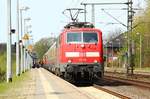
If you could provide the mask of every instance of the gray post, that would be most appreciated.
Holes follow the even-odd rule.
[[[142,37],[140,33],[140,68],[142,68]]]
[[[19,76],[20,74],[20,70],[19,57],[19,0],[17,0],[17,27],[16,31],[17,29],[16,34],[16,76]]]
[[[27,50],[27,70],[29,70],[29,54]]]
[[[91,17],[92,19],[91,18],[93,25],[95,25],[95,8],[93,3],[92,5],[92,15]]]
[[[24,70],[23,70],[25,73],[26,69],[26,42],[24,42],[24,50],[23,48],[24,56],[24,62],[23,67],[24,65]]]
[[[121,51],[120,48],[121,46],[120,45],[121,41],[119,39],[119,56],[120,56],[120,51]],[[120,57],[119,58],[119,69],[121,66],[121,61]]]
[[[23,57],[24,59],[23,52],[23,39],[22,39],[23,35],[22,22],[22,9],[20,9],[20,23],[21,35],[21,42],[22,40],[21,45],[20,48],[21,46],[21,73],[25,72],[24,71],[24,65],[23,67],[24,64],[23,59],[24,61]]]
[[[117,41],[119,46],[118,47],[118,51],[120,54],[120,44],[121,40],[120,39],[116,39],[116,41]],[[118,62],[118,67],[120,68],[121,63],[120,62],[120,55],[119,53]]]
[[[87,14],[86,8],[86,4],[84,4],[84,20],[86,23],[86,12]]]
[[[106,67],[108,67],[108,43],[106,43]]]
[[[30,55],[29,54],[30,52],[28,50],[28,71],[30,68]]]
[[[21,73],[25,72],[23,71],[24,69],[23,63],[24,65],[23,60],[24,60],[23,57],[23,39],[20,46],[21,47],[20,51],[21,49]]]
[[[24,39],[24,71],[26,71],[28,69],[27,64],[28,66],[27,61],[28,61],[27,59],[28,55],[27,57],[27,51],[26,50],[28,45],[28,41],[25,37]],[[24,36],[28,34],[27,26],[26,25],[26,21],[32,20],[29,18],[25,19],[24,20]]]
[[[112,42],[112,67],[114,67],[113,63],[114,65],[113,58],[114,56],[113,51],[114,53],[113,44],[113,40]]]
[[[134,42],[132,37],[133,37],[132,29],[133,19],[133,11],[132,4],[133,4],[132,0],[128,0],[128,21],[127,28],[128,34],[127,32],[128,36],[128,61],[127,70],[127,74],[131,74],[132,76],[133,72],[134,60]]]
[[[26,70],[26,39],[24,39],[24,73]],[[26,33],[26,21],[25,20],[27,19],[24,19],[24,37]]]
[[[7,0],[7,82],[12,82],[12,70],[11,57],[11,0]]]

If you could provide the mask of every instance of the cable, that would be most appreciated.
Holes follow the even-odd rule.
[[[107,12],[103,9],[101,9],[101,10],[111,17],[118,22],[124,26],[127,27],[127,25],[126,25],[113,16]]]
[[[88,0],[84,0],[80,3],[86,2]]]

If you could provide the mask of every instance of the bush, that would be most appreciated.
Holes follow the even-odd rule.
[[[6,79],[6,72],[0,68],[0,82],[2,82],[6,80],[5,77]]]

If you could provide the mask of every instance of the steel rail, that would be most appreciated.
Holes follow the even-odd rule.
[[[106,79],[119,81],[125,83],[137,86],[139,87],[148,88],[150,89],[150,83],[149,82],[145,82],[141,81],[133,80],[122,78],[109,76],[105,76],[104,78]]]
[[[132,99],[129,97],[125,96],[113,91],[111,91],[105,88],[102,88],[101,86],[94,84],[93,83],[93,87],[99,90],[101,90],[110,94],[119,98],[124,99]]]

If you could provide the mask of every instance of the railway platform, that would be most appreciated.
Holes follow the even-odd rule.
[[[3,94],[0,93],[0,99],[113,99],[119,99],[117,98],[113,98],[116,97],[109,94],[103,92],[103,94],[101,95],[98,93],[97,92],[98,97],[96,97],[86,92],[62,79],[61,78],[56,76],[48,71],[42,68],[34,68],[36,69],[32,69],[29,71],[30,77],[24,83],[23,81],[23,86],[9,90],[7,93]],[[96,94],[95,91],[94,93]]]

